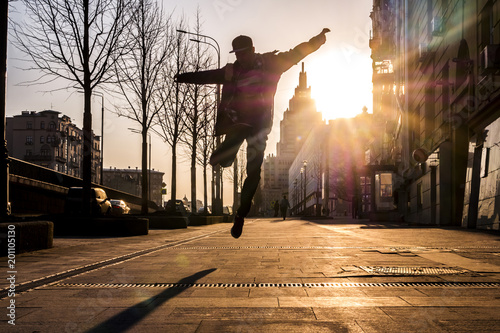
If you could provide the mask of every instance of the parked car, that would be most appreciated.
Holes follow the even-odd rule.
[[[96,216],[109,215],[111,212],[111,204],[104,189],[100,188],[91,188],[91,215]],[[65,213],[74,215],[75,214],[82,214],[83,187],[70,187],[68,191],[65,203]]]
[[[116,215],[118,215],[129,214],[130,210],[130,208],[126,202],[122,200],[118,199],[110,199],[111,207],[111,214]]]
[[[233,210],[231,206],[224,206],[223,209],[223,214],[226,215],[231,215],[233,214]]]
[[[205,206],[204,208],[203,206],[198,209],[198,214],[212,214],[211,208],[209,205],[206,209],[206,213],[205,210]]]

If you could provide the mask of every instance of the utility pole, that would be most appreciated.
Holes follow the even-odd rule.
[[[8,0],[2,0],[0,6],[0,34],[1,38],[0,45],[0,112],[0,131],[3,135],[0,139],[0,189],[1,193],[0,198],[0,217],[5,217],[10,213],[9,208],[9,162],[6,138],[6,96],[7,64],[7,52],[8,30]]]

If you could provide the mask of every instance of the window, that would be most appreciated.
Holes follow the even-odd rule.
[[[31,149],[27,149],[26,151],[26,155],[28,156],[32,156],[32,150]]]
[[[41,149],[41,156],[50,156],[50,153],[48,149]]]
[[[50,122],[49,125],[49,130],[55,130],[56,128],[56,124],[54,122]]]
[[[40,136],[40,143],[44,143],[44,140],[45,142],[44,136]]]
[[[32,129],[33,125],[34,124],[30,121],[29,120],[26,124],[26,128],[28,129]]]
[[[33,143],[33,137],[31,136],[26,136],[26,145],[32,145]]]
[[[380,176],[380,196],[383,197],[392,197],[392,173],[381,173]]]
[[[43,129],[45,129],[45,123],[43,120],[40,124],[40,128]]]

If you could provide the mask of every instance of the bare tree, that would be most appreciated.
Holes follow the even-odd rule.
[[[225,174],[226,179],[233,183],[233,211],[236,211],[238,203],[238,198],[237,194],[241,192],[246,174],[246,142],[240,147],[232,169],[225,169],[224,171],[228,170]]]
[[[147,134],[162,105],[152,100],[157,97],[158,90],[163,88],[161,73],[171,53],[169,30],[170,17],[165,19],[163,9],[155,0],[143,0],[137,2],[131,21],[127,28],[125,37],[121,42],[124,48],[128,46],[130,50],[126,55],[118,59],[115,63],[116,81],[119,92],[126,101],[127,107],[118,109],[118,113],[123,116],[136,121],[140,124],[142,139],[142,214],[146,214],[148,210],[148,165]]]
[[[165,142],[170,145],[172,152],[171,203],[175,204],[176,197],[176,182],[177,160],[177,147],[186,129],[184,118],[186,113],[187,85],[181,85],[173,80],[175,74],[185,71],[189,64],[188,55],[190,51],[188,41],[184,34],[176,34],[174,41],[174,50],[170,59],[171,60],[163,69],[161,73],[162,75],[163,89],[158,91],[158,100],[162,106],[162,110],[158,115],[159,134]],[[181,21],[179,25],[180,30],[185,24]],[[173,204],[172,208],[176,208]]]
[[[204,213],[207,213],[208,202],[207,169],[210,157],[214,149],[214,134],[215,110],[216,106],[214,101],[205,100],[205,102],[200,115],[200,122],[202,125],[202,130],[199,134],[199,137],[197,143],[198,154],[196,156],[197,162],[203,169]]]
[[[82,166],[83,172],[83,210],[85,214],[90,214],[90,198],[92,169],[92,127],[91,98],[94,87],[110,81],[110,70],[114,65],[115,60],[120,58],[124,51],[119,41],[122,37],[124,28],[127,23],[131,0],[23,0],[30,21],[14,26],[15,45],[28,56],[30,65],[27,70],[38,70],[43,73],[38,79],[29,83],[47,84],[59,79],[63,79],[70,82],[68,86],[72,88],[77,87],[84,90],[83,150],[84,154]]]
[[[203,114],[207,112],[207,105],[206,101],[210,99],[214,91],[209,86],[203,85],[188,85],[188,97],[186,105],[186,114],[184,118],[186,131],[181,141],[186,145],[190,154],[191,166],[191,206],[196,207],[196,191],[197,187],[196,183],[197,147],[197,143],[203,130],[206,125],[202,120]],[[190,54],[190,70],[194,72],[207,69],[212,65],[212,58],[207,49],[209,47],[198,42]],[[200,13],[198,9],[196,20],[195,32],[201,34]]]

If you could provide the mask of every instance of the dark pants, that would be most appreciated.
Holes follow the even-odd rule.
[[[240,147],[246,139],[247,143],[247,163],[246,168],[247,176],[244,182],[241,194],[241,203],[236,213],[241,217],[245,217],[250,210],[253,198],[259,184],[261,171],[261,167],[263,162],[267,139],[267,131],[257,131],[251,128],[234,133],[227,134],[224,141],[220,145],[214,152],[210,159],[210,164],[215,165],[219,164],[224,167],[230,166],[236,157]]]

